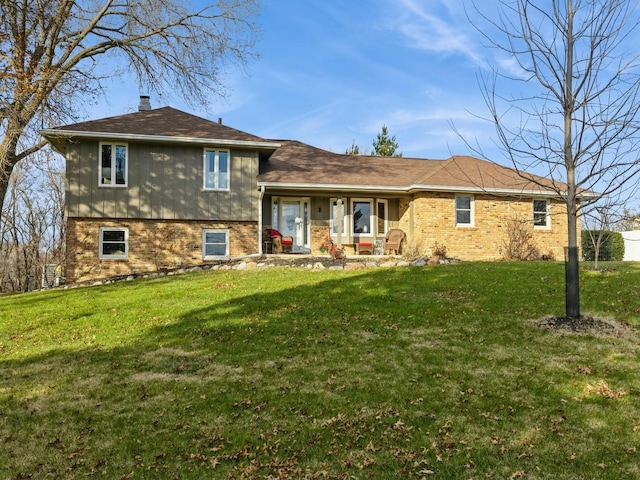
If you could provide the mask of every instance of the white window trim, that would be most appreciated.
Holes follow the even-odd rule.
[[[345,239],[349,234],[349,230],[348,226],[349,224],[348,220],[350,217],[348,210],[348,201],[342,198],[342,212],[343,222],[341,234]],[[335,202],[337,210],[337,204],[338,198],[335,197],[330,199],[330,235],[333,237],[337,237],[337,218],[334,218],[333,212],[334,204]]]
[[[203,149],[203,189],[209,191],[229,191],[231,182],[231,150],[208,147]],[[219,152],[227,152],[227,186],[223,188],[219,187],[219,174],[220,170],[219,165]],[[207,152],[215,152],[215,162],[214,183],[214,187],[207,186],[207,169],[208,165],[207,158]]]
[[[229,230],[225,229],[202,229],[202,254],[203,260],[213,260],[228,259],[230,255],[229,252]],[[225,234],[225,240],[226,238],[225,247],[225,255],[206,255],[206,233],[221,233]]]
[[[375,199],[375,203],[376,209],[375,214],[376,230],[379,223],[379,212],[378,208],[380,203],[384,204],[385,216],[383,219],[383,231],[376,231],[377,236],[386,236],[389,230],[389,219],[388,221],[389,213],[389,203],[387,199]]]
[[[100,141],[99,143],[98,158],[98,186],[108,188],[124,188],[128,187],[128,182],[129,152],[128,143],[124,142],[114,142]],[[112,172],[112,183],[106,184],[102,182],[102,151],[104,145],[112,145],[112,151],[111,167]],[[115,184],[115,167],[116,157],[115,152],[117,146],[125,146],[125,163],[124,184]]]
[[[99,232],[99,259],[104,260],[124,260],[128,259],[129,245],[129,232],[128,228],[124,227],[100,227]],[[124,231],[124,238],[125,250],[124,254],[120,255],[107,255],[103,254],[103,233],[109,231]]]
[[[279,230],[279,223],[280,201],[280,197],[274,196],[272,199],[271,215],[272,215],[271,221],[271,225],[273,229]]]
[[[460,194],[455,196],[455,203],[454,203],[456,227],[465,228],[470,228],[475,227],[475,200],[474,195],[470,194],[466,194],[464,195]],[[457,214],[458,210],[457,203],[457,199],[461,197],[466,197],[470,198],[470,223],[458,223]]]
[[[535,230],[551,230],[551,217],[550,213],[551,203],[548,199],[538,199],[533,199],[532,204],[533,220],[533,225]],[[535,224],[535,212],[536,214],[535,205],[535,201],[544,201],[546,205],[546,223],[544,226]],[[537,213],[542,213],[541,211]]]
[[[350,232],[352,236],[357,237],[374,237],[374,221],[376,217],[375,203],[373,198],[352,198],[350,204],[351,207],[349,212],[350,220]],[[354,216],[354,206],[356,202],[363,203],[369,203],[370,208],[368,232],[360,233],[355,233]]]

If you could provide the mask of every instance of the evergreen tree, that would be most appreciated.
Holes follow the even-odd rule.
[[[355,139],[352,143],[351,147],[347,148],[345,152],[345,154],[350,155],[361,155],[360,148],[356,143],[355,145]]]
[[[396,153],[399,147],[395,136],[389,136],[387,126],[383,124],[381,133],[378,134],[376,139],[373,143],[373,151],[372,155],[376,156],[395,157],[403,157],[401,152]]]

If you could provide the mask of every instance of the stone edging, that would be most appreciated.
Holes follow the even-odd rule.
[[[291,257],[280,256],[276,257],[261,257],[239,260],[232,260],[215,264],[206,264],[185,268],[180,268],[157,272],[139,273],[93,280],[54,287],[63,289],[76,288],[84,286],[98,286],[144,278],[144,279],[178,275],[188,273],[210,270],[254,270],[268,268],[301,268],[309,270],[343,270],[348,271],[381,268],[404,267],[412,266],[417,267],[431,266],[436,264],[459,263],[457,259],[446,259],[439,257],[433,257],[429,259],[420,258],[412,260],[396,259],[385,259],[380,261],[369,259],[365,261],[354,258],[349,258],[342,260],[335,260],[329,257]]]

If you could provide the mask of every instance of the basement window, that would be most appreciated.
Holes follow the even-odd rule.
[[[128,258],[128,228],[121,228],[101,227],[99,233],[99,259],[115,260]]]
[[[203,232],[203,259],[208,260],[225,259],[229,257],[229,234],[227,230],[209,229],[205,229]]]

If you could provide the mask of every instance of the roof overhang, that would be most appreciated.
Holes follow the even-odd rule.
[[[333,192],[338,191],[360,193],[365,192],[395,194],[408,194],[427,191],[432,192],[442,192],[476,194],[486,194],[498,196],[523,197],[561,198],[563,193],[552,190],[530,189],[489,188],[475,187],[465,187],[415,184],[407,186],[375,185],[329,184],[290,183],[276,182],[257,182],[259,188],[310,192]],[[585,192],[578,195],[579,198],[588,198],[597,197],[597,193]]]
[[[241,148],[250,148],[264,150],[275,150],[282,145],[276,142],[262,141],[233,140],[223,139],[190,137],[174,136],[166,136],[135,134],[130,134],[103,132],[96,132],[78,131],[58,129],[43,129],[39,133],[50,142],[56,151],[64,154],[66,150],[66,140],[74,138],[99,139],[125,141],[148,142],[175,143],[184,143],[196,145],[211,145]]]

